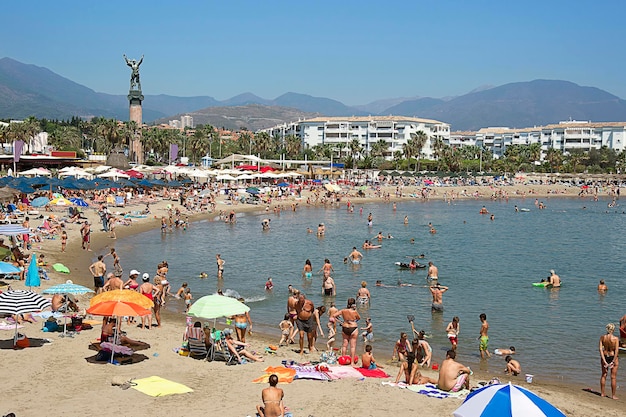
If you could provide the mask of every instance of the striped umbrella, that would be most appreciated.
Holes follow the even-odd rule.
[[[11,290],[0,294],[0,313],[15,315],[40,311],[50,306],[50,300],[46,299],[39,294],[31,291],[23,290]],[[17,319],[15,322],[15,327],[14,346],[17,340]]]
[[[42,291],[42,293],[47,294],[85,294],[90,292],[94,292],[93,290],[87,287],[81,285],[75,284],[70,280],[67,280],[65,283],[52,286]]]
[[[484,417],[491,416],[514,417],[565,417],[565,414],[549,403],[535,394],[519,386],[510,384],[500,384],[488,385],[469,394],[463,403],[453,414],[456,417]]]
[[[13,236],[27,234],[31,233],[30,232],[30,230],[20,225],[12,224],[8,224],[4,225],[0,225],[0,235]]]

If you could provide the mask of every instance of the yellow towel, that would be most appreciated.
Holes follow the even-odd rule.
[[[152,376],[147,378],[133,380],[132,382],[137,385],[133,385],[132,388],[150,396],[156,397],[174,394],[179,394],[193,392],[191,388],[179,383],[167,380],[157,376]]]

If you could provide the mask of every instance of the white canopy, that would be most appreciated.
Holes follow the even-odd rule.
[[[52,174],[50,171],[44,168],[33,168],[28,170],[20,172],[17,173],[18,176],[51,176]]]
[[[99,178],[112,178],[115,180],[122,178],[129,179],[131,175],[125,174],[125,173],[121,171],[116,169],[113,169],[105,173],[101,174],[98,175]]]

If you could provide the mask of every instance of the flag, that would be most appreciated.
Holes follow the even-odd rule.
[[[170,162],[174,161],[177,159],[178,155],[178,145],[173,143],[171,143],[170,146]]]
[[[14,162],[19,162],[21,153],[22,153],[23,148],[24,144],[24,141],[20,140],[14,142],[13,147],[14,158]]]

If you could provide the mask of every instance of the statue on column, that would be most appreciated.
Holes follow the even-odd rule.
[[[125,55],[123,55],[127,65],[131,68],[132,71],[130,81],[130,88],[131,90],[135,89],[140,91],[141,87],[139,73],[139,67],[143,61],[144,56],[142,55],[141,59],[138,61],[134,59],[130,60]]]

